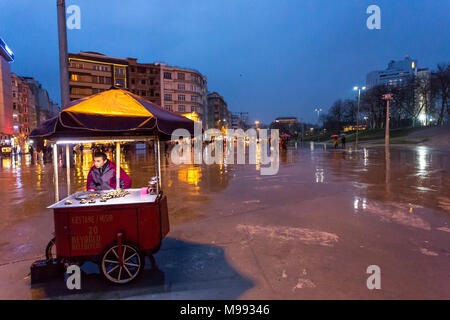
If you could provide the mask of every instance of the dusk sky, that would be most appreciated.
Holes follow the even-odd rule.
[[[385,69],[389,61],[402,59],[407,55],[418,60],[419,67],[435,68],[438,63],[450,62],[450,0],[397,0],[393,1],[331,0],[288,1],[280,0],[133,0],[126,1],[107,0],[68,0],[65,5],[77,4],[81,9],[81,30],[68,30],[68,52],[93,51],[116,57],[135,57],[140,62],[166,62],[171,65],[193,68],[207,76],[209,92],[217,91],[225,98],[231,112],[248,111],[251,119],[269,123],[278,116],[294,116],[309,122],[316,122],[315,106],[327,110],[335,99],[354,97],[353,85],[365,85],[366,74],[373,70]],[[34,76],[49,92],[52,99],[60,103],[56,0],[0,0],[0,35],[14,52],[16,58],[11,70],[21,76]],[[381,30],[369,30],[366,26],[366,8],[373,3],[381,8]]]

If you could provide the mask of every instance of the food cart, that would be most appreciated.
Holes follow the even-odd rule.
[[[150,257],[159,250],[162,241],[169,231],[167,199],[161,190],[160,140],[169,139],[172,131],[177,128],[184,128],[193,134],[193,121],[161,108],[127,91],[114,88],[104,92],[72,102],[55,117],[46,121],[31,133],[33,139],[44,138],[52,144],[55,188],[55,203],[47,208],[53,210],[55,235],[46,248],[47,263],[37,262],[33,263],[31,275],[33,283],[33,267],[36,271],[38,265],[62,265],[81,264],[86,261],[98,263],[100,272],[107,280],[117,284],[125,284],[135,279],[143,269],[146,255]],[[116,143],[116,190],[81,191],[70,194],[70,144],[89,143]],[[156,187],[152,195],[144,188],[120,189],[120,144],[126,142],[139,142],[154,143]],[[58,148],[61,145],[65,146],[67,182],[67,197],[60,199],[58,177]],[[56,247],[56,255],[51,254]]]

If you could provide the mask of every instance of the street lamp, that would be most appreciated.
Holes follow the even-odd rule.
[[[358,99],[357,116],[357,124],[356,141],[355,147],[357,150],[358,146],[358,142],[359,128],[359,121],[360,103],[360,96],[361,90],[366,90],[366,86],[360,87],[355,86],[353,89],[354,91],[358,90]]]
[[[388,147],[389,145],[389,105],[390,100],[392,100],[393,96],[392,94],[384,94],[382,97],[383,100],[386,100],[387,104],[386,110],[386,114],[385,131],[385,146]]]
[[[317,112],[318,116],[318,126],[319,124],[318,131],[318,141],[319,143],[320,133],[320,112],[322,112],[322,109],[321,108],[317,108],[316,107],[315,112]]]

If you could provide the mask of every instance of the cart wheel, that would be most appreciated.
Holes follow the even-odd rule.
[[[45,252],[47,262],[48,261],[52,259],[56,259],[57,255],[56,254],[56,247],[55,238],[52,238],[47,245]]]
[[[118,245],[115,243],[109,246],[104,253],[101,260],[101,268],[103,276],[108,280],[116,284],[125,284],[130,282],[138,276],[144,267],[144,259],[140,251],[133,245],[125,241],[122,245],[122,250],[123,264],[120,263],[118,253]]]

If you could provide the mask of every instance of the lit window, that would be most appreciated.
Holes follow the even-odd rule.
[[[116,79],[115,84],[116,85],[123,87],[124,87],[125,84],[123,79]]]
[[[71,76],[71,80],[74,81],[78,81],[78,75],[76,74],[72,74]]]

